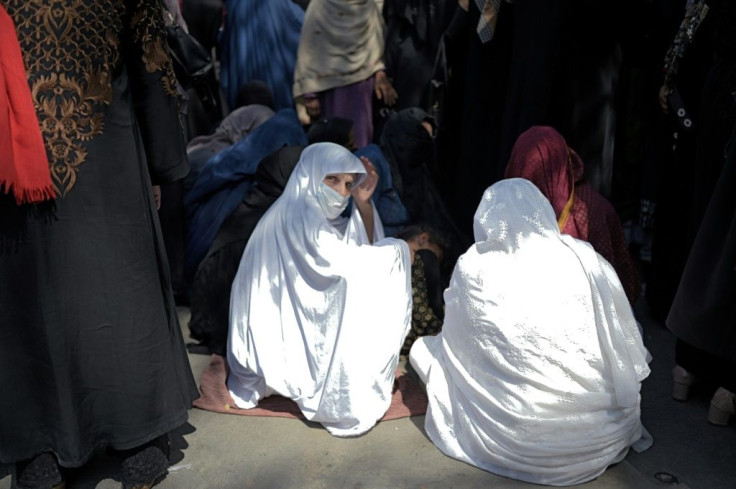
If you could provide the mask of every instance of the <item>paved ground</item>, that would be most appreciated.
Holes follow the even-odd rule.
[[[429,440],[423,432],[423,416],[382,422],[364,436],[352,439],[334,438],[318,425],[292,419],[226,415],[193,409],[188,423],[172,435],[173,459],[167,476],[157,487],[164,489],[292,489],[467,489],[486,488],[509,489],[540,486],[518,482],[491,474],[445,456]],[[581,486],[587,489],[646,489],[655,488],[700,489],[736,489],[736,419],[727,427],[713,427],[706,422],[709,398],[716,386],[702,386],[690,401],[683,403],[672,401],[670,371],[673,365],[674,338],[663,326],[651,320],[644,304],[637,306],[637,314],[644,327],[646,343],[653,355],[652,373],[643,385],[642,420],[654,439],[654,445],[642,454],[630,453],[624,461],[608,470],[597,479]],[[117,462],[101,452],[88,465],[69,474],[67,489],[120,488]],[[209,356],[190,354],[190,360],[196,379],[208,364]],[[0,467],[0,489],[12,488],[9,468]],[[183,332],[187,335],[188,309],[180,308]]]

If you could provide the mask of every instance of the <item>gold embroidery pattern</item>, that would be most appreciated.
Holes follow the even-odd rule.
[[[120,19],[122,0],[88,2],[84,0],[13,0],[5,2],[6,9],[15,20],[29,78],[29,83],[47,148],[52,179],[56,192],[65,196],[75,184],[80,165],[86,160],[87,152],[82,143],[90,140],[102,132],[105,107],[110,104],[112,97],[111,79],[119,63],[119,40],[123,25]]]
[[[154,73],[159,71],[163,72],[162,81],[165,93],[173,97],[177,97],[177,84],[172,62],[168,53],[168,45],[165,36],[165,27],[162,8],[158,3],[147,0],[140,0],[134,14],[131,18],[130,27],[133,33],[134,41],[142,47],[143,52],[142,59],[147,72]]]
[[[413,296],[411,328],[401,349],[401,355],[408,355],[412,345],[419,337],[438,334],[442,330],[443,322],[435,314],[429,302],[427,283],[422,256],[417,253],[414,258],[414,262],[411,268],[411,279]]]

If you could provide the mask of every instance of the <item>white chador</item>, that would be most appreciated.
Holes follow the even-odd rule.
[[[395,372],[401,347],[410,327],[412,299],[410,279],[410,250],[404,241],[384,237],[378,214],[374,211],[374,237],[372,246],[359,213],[354,206],[350,218],[327,219],[339,213],[339,203],[322,182],[326,174],[357,173],[356,186],[366,176],[362,162],[345,148],[331,143],[318,143],[305,148],[281,196],[261,219],[248,242],[232,287],[229,338],[227,358],[230,369],[227,386],[237,406],[245,409],[255,407],[264,396],[276,393],[295,400],[307,420],[322,423],[332,435],[355,436],[368,431],[385,413],[390,405]]]
[[[597,478],[609,465],[623,460],[630,446],[643,450],[651,440],[640,423],[640,382],[649,375],[648,356],[628,301],[613,268],[585,242],[560,234],[552,207],[532,183],[523,179],[502,180],[486,190],[474,219],[475,243],[458,261],[445,296],[446,310],[443,330],[438,336],[421,338],[412,346],[410,361],[427,385],[429,402],[425,425],[428,436],[445,454],[497,474],[529,482],[550,485],[573,485]]]

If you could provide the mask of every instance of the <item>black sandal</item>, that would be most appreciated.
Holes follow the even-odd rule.
[[[64,489],[66,485],[56,458],[52,453],[45,452],[32,459],[16,463],[16,487],[19,489]]]
[[[149,489],[166,475],[169,463],[170,447],[170,443],[168,435],[163,435],[137,448],[123,452],[124,459],[121,468],[123,489]]]

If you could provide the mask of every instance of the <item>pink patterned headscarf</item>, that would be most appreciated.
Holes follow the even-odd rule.
[[[560,225],[561,232],[590,243],[594,249],[613,265],[632,303],[637,299],[641,290],[640,279],[632,259],[619,217],[611,203],[585,180],[583,161],[575,151],[568,146],[563,136],[550,126],[533,126],[519,136],[514,146],[505,173],[505,178],[524,178],[534,183],[550,202]]]

